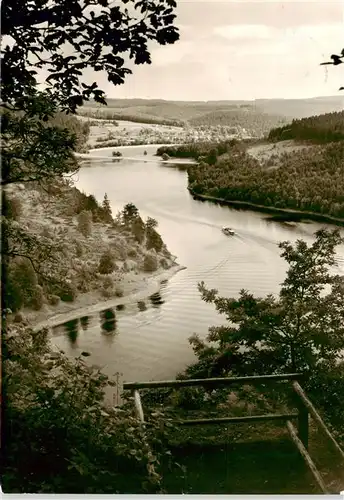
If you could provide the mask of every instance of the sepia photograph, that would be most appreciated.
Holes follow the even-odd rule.
[[[4,494],[161,495],[337,495],[344,491],[344,3],[339,0],[1,0],[1,440],[1,490]]]

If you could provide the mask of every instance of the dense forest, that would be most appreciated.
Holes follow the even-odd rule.
[[[89,117],[94,119],[117,120],[129,121],[138,123],[155,124],[183,127],[184,126],[184,122],[175,119],[171,119],[144,115],[139,113],[135,114],[127,113],[125,111],[121,112],[115,111],[110,108],[105,110],[98,108],[88,108],[84,107],[79,110],[78,113],[81,116]]]
[[[162,146],[157,149],[157,155],[159,156],[166,155],[177,158],[193,158],[200,161],[204,161],[209,164],[213,164],[216,162],[217,158],[231,150],[235,145],[237,149],[243,147],[235,138],[229,141],[215,142],[196,142],[188,143],[177,146]]]
[[[290,124],[270,130],[268,138],[273,141],[277,141],[290,139],[311,141],[317,143],[325,143],[344,140],[344,111],[336,112],[324,114],[296,120],[293,120]]]
[[[211,166],[204,162],[197,166],[190,168],[188,172],[189,187],[193,192],[234,201],[243,201],[268,206],[320,213],[342,218],[344,217],[344,184],[343,165],[344,143],[328,145],[322,149],[318,148],[294,153],[284,154],[279,161],[279,167],[271,167],[260,163],[244,151],[233,151],[223,159],[218,158],[216,164]]]
[[[253,107],[242,108],[220,111],[212,111],[201,116],[189,120],[190,125],[195,126],[205,125],[210,126],[218,125],[237,126],[244,128],[250,135],[258,137],[265,135],[272,127],[283,124],[286,120],[281,116],[269,115],[261,112]]]

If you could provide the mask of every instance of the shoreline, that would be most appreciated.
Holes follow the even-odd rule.
[[[310,220],[316,222],[325,222],[339,226],[344,226],[344,219],[334,217],[329,215],[312,212],[301,211],[297,210],[280,208],[256,204],[249,202],[237,200],[228,200],[207,195],[199,194],[195,193],[189,186],[187,189],[193,198],[202,201],[209,201],[229,206],[240,209],[272,214],[290,216],[289,220],[295,222],[300,222],[303,220]],[[280,220],[276,216],[276,221]]]
[[[92,152],[110,149],[114,149],[118,150],[130,148],[155,147],[160,148],[158,147],[169,146],[176,146],[184,144],[182,143],[161,143],[163,144],[157,143],[153,143],[149,144],[130,145],[116,146],[106,146],[99,148],[90,148],[88,153]]]
[[[175,164],[196,165],[197,162],[187,158],[183,159],[178,159],[180,158],[175,159],[163,160],[158,155],[153,158],[148,158],[148,159],[144,156],[129,157],[125,156],[119,157],[114,157],[110,159],[115,160],[114,163],[119,162],[125,160],[149,163],[149,162],[154,163],[158,161],[162,162],[165,164]],[[79,154],[78,157],[80,161],[87,162],[96,160],[99,161],[109,160],[109,157],[91,155],[85,154]]]
[[[186,269],[186,266],[175,265],[168,269],[160,269],[152,273],[145,275],[143,274],[137,278],[136,282],[131,286],[127,283],[128,289],[122,297],[115,297],[104,300],[99,300],[99,296],[94,293],[94,303],[84,304],[91,295],[85,294],[80,294],[74,303],[69,303],[63,302],[57,306],[55,314],[45,319],[38,322],[32,321],[27,325],[35,331],[45,328],[50,328],[78,318],[82,316],[86,316],[94,314],[106,308],[114,307],[120,304],[126,305],[134,301],[136,302],[147,298],[151,295],[158,292],[162,281],[169,280],[176,274],[181,271]],[[57,310],[65,307],[65,311],[61,310]]]

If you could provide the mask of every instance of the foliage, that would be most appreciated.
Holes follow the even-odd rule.
[[[37,276],[32,265],[29,260],[18,257],[11,262],[11,264],[7,267],[6,284],[3,291],[3,303],[4,307],[16,311],[26,305],[30,306],[32,297],[35,289],[38,283]]]
[[[113,280],[110,276],[106,276],[103,281],[103,287],[104,289],[113,288],[114,284]]]
[[[153,272],[157,270],[158,266],[158,262],[156,254],[151,253],[147,253],[144,258],[143,264],[143,268],[145,272]]]
[[[322,65],[334,65],[336,66],[343,63],[344,53],[344,49],[342,49],[340,53],[340,55],[337,54],[333,54],[329,57],[331,57],[331,62],[326,62],[320,64]],[[340,91],[343,90],[344,90],[344,88],[342,85],[339,89]]]
[[[218,327],[210,327],[207,339],[211,344],[204,343],[196,334],[190,340],[194,351],[200,361],[187,373],[202,376],[222,376],[230,373],[247,375],[254,374],[293,372],[299,371],[305,372],[317,369],[339,356],[344,347],[344,285],[341,276],[331,274],[331,269],[335,262],[335,250],[337,245],[344,242],[338,230],[331,231],[320,230],[315,233],[315,241],[309,247],[303,240],[298,240],[294,246],[286,241],[279,244],[282,251],[281,255],[289,265],[286,278],[282,285],[278,299],[270,294],[263,298],[256,298],[249,291],[241,290],[238,298],[227,298],[219,297],[216,290],[207,290],[203,281],[199,284],[202,300],[214,304],[218,312],[226,316],[228,324]]]
[[[159,233],[153,228],[148,227],[146,230],[146,246],[147,250],[149,250],[153,249],[157,252],[159,252],[163,249],[164,245],[163,241]]]
[[[268,138],[273,141],[293,139],[300,140],[309,140],[316,143],[325,143],[344,140],[344,111],[341,111],[295,120],[290,124],[270,130]]]
[[[144,241],[145,233],[145,226],[143,221],[142,220],[140,216],[139,218],[138,218],[132,222],[131,226],[131,230],[134,236],[136,241],[140,244]]]
[[[59,283],[55,289],[52,290],[55,291],[57,296],[59,296],[62,301],[67,302],[74,302],[77,296],[77,290],[74,284],[69,281],[66,280],[66,281]]]
[[[61,3],[36,0],[18,0],[14,3],[8,0],[2,3],[3,36],[9,36],[15,43],[11,45],[5,45],[3,51],[3,67],[2,98],[4,102],[16,106],[19,100],[38,84],[37,70],[43,70],[50,74],[46,80],[48,95],[53,95],[55,102],[59,103],[61,109],[75,111],[76,107],[92,97],[97,102],[105,104],[104,92],[98,88],[97,82],[89,85],[83,76],[83,70],[89,68],[93,70],[106,72],[109,81],[115,85],[122,84],[126,76],[133,72],[124,66],[125,62],[121,55],[127,53],[135,64],[151,64],[150,54],[147,46],[148,40],[154,40],[161,44],[173,44],[179,37],[177,30],[173,25],[175,17],[173,9],[176,5],[174,0],[163,1],[137,2],[133,7],[131,15],[125,7],[126,1],[112,7],[108,0],[87,0],[83,2],[77,0]],[[136,16],[140,9],[142,16]],[[39,29],[43,22],[45,29]]]
[[[14,258],[19,257],[27,259],[31,264],[37,275],[43,280],[54,283],[59,281],[61,277],[65,276],[67,271],[62,255],[62,245],[51,242],[42,237],[39,237],[34,234],[30,234],[16,222],[11,222],[4,218],[2,219],[2,247],[1,251],[3,258],[3,263],[7,265]]]
[[[44,294],[42,286],[38,285],[37,285],[33,288],[32,292],[32,296],[29,305],[30,306],[35,310],[40,310],[42,307],[44,303]]]
[[[40,114],[32,116],[33,113],[39,113],[39,106],[45,107],[47,117],[52,117],[56,110],[56,106],[44,97],[34,97],[33,111],[29,110],[26,105],[23,109],[24,114],[7,111],[1,115],[2,141],[2,177],[1,184],[4,185],[17,182],[41,181],[52,176],[58,177],[64,174],[73,174],[78,168],[74,153],[76,146],[76,136],[67,129],[54,126],[47,125],[42,122]]]
[[[307,393],[310,397],[322,411],[325,416],[326,420],[336,435],[337,439],[344,444],[344,433],[342,424],[344,420],[344,406],[343,402],[344,386],[344,362],[332,360],[324,365],[321,370],[311,373],[306,385],[307,389]]]
[[[77,125],[75,119],[69,120],[63,112],[76,112],[77,107],[93,97],[96,102],[105,103],[104,93],[96,83],[87,82],[84,70],[104,71],[112,84],[121,84],[130,72],[121,56],[127,54],[135,64],[151,63],[147,43],[154,40],[163,45],[175,42],[178,38],[177,28],[173,27],[175,0],[153,0],[149,2],[136,2],[128,12],[125,0],[114,6],[106,0],[74,0],[59,2],[47,0],[5,0],[2,4],[2,79],[1,84],[2,184],[25,182],[53,183],[79,169],[74,152],[82,149],[89,125]],[[160,477],[154,468],[158,462],[147,443],[148,433],[127,410],[120,414],[111,409],[106,413],[102,404],[107,377],[86,366],[80,358],[73,363],[59,353],[52,353],[48,347],[47,332],[34,333],[29,330],[12,330],[4,322],[4,394],[6,401],[4,460],[2,473],[2,486],[5,492],[34,493],[123,493],[156,492],[160,486]],[[27,228],[8,218],[2,218],[2,268],[6,291],[11,267],[19,256],[32,270],[32,306],[38,307],[45,291],[66,301],[73,301],[77,293],[74,283],[67,280],[63,247],[49,242],[47,237],[28,233]],[[102,207],[95,206],[93,216],[103,217]],[[37,71],[48,74],[43,86]],[[82,212],[86,207],[78,206],[76,213]]]
[[[86,143],[87,142],[90,130],[90,126],[88,122],[82,122],[75,116],[61,112],[57,112],[47,123],[52,126],[56,126],[62,129],[67,129],[70,133],[74,134],[76,140],[75,145],[75,150],[78,152],[87,152]]]
[[[122,217],[124,224],[130,224],[139,217],[139,212],[136,206],[132,203],[127,203],[124,207],[122,211]]]
[[[83,210],[78,216],[78,228],[81,233],[86,237],[90,236],[92,229],[92,217],[91,212]]]
[[[22,212],[22,206],[19,198],[15,196],[8,196],[8,194],[3,189],[2,196],[2,212],[1,210],[2,215],[8,219],[14,220],[18,220]]]
[[[154,218],[148,217],[145,224],[146,238],[146,246],[147,250],[149,250],[153,249],[157,252],[161,252],[162,248],[163,250],[164,245],[163,241],[160,235],[157,231],[158,223]]]
[[[116,268],[114,257],[111,251],[109,250],[102,254],[99,264],[98,271],[101,274],[111,274]]]
[[[3,377],[3,393],[6,400],[3,423],[6,438],[3,443],[2,489],[7,493],[151,493],[160,491],[159,458],[164,451],[157,432],[160,424],[160,417],[143,428],[132,414],[132,404],[117,409],[104,406],[104,392],[107,387],[115,385],[109,378],[93,367],[86,365],[81,356],[70,361],[62,352],[53,352],[49,346],[47,330],[36,332],[16,326],[9,328],[3,341],[4,358]]]
[[[113,151],[112,154],[112,156],[117,157],[121,157],[123,156],[121,152],[119,151]]]
[[[112,210],[109,204],[107,207],[107,202],[100,204],[96,199],[94,195],[87,195],[75,188],[71,188],[69,194],[74,196],[70,196],[69,205],[72,209],[72,213],[80,214],[80,212],[84,211],[91,212],[93,221],[102,221],[107,223],[112,222],[112,215],[108,212]]]
[[[48,297],[48,300],[50,304],[54,306],[58,305],[60,301],[60,297],[56,295],[52,295]]]
[[[51,2],[47,0],[7,0],[2,3],[3,37],[2,49],[1,114],[2,142],[2,184],[52,180],[77,171],[78,167],[73,151],[81,149],[88,130],[88,124],[77,124],[76,119],[65,117],[64,111],[74,113],[83,102],[93,97],[96,102],[105,103],[104,93],[95,82],[91,84],[84,79],[82,70],[87,69],[105,72],[112,84],[121,84],[131,70],[124,67],[124,59],[120,56],[127,53],[135,64],[150,63],[150,55],[147,45],[148,40],[154,40],[161,44],[174,43],[178,38],[177,28],[173,27],[175,0],[161,1],[137,2],[129,12],[125,7],[126,0],[113,7],[107,0],[95,0],[59,2]],[[7,220],[6,227],[2,234],[3,240],[9,235],[18,242],[23,235],[27,244],[30,237]],[[48,74],[43,91],[38,70]],[[33,262],[32,254],[19,253]],[[8,249],[10,245],[5,240],[4,248]],[[7,258],[6,262],[14,256],[6,253]],[[31,236],[31,248],[36,243]]]
[[[197,194],[209,195],[231,201],[242,201],[267,206],[326,214],[337,217],[344,217],[344,182],[343,167],[344,141],[336,143],[297,152],[283,155],[280,159],[278,168],[272,168],[260,163],[244,151],[234,149],[223,158],[218,159],[217,163],[211,167],[205,163],[195,166],[191,166],[188,170],[188,180],[189,188]]]
[[[108,218],[108,222],[112,222],[112,213],[110,204],[109,199],[107,193],[105,193],[104,198],[102,203],[102,207],[104,212],[104,218]]]
[[[156,229],[158,225],[158,224],[157,220],[151,217],[147,217],[146,224],[145,222],[146,229]]]

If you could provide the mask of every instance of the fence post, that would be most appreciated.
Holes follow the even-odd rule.
[[[309,414],[308,410],[300,399],[299,398],[297,403],[298,409],[298,432],[299,438],[302,442],[306,450],[308,450],[309,440]]]

